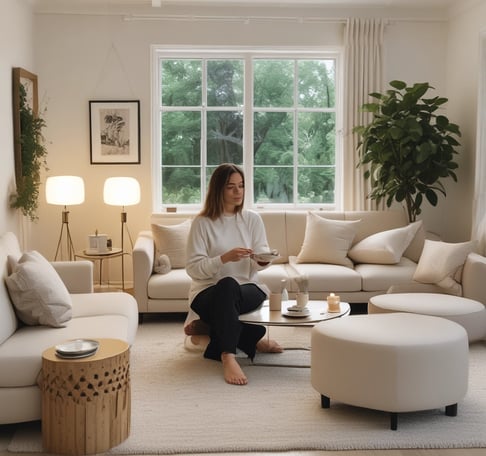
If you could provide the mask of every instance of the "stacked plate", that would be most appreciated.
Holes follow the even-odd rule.
[[[310,315],[310,310],[306,307],[300,308],[295,305],[287,308],[287,310],[283,312],[283,315],[290,317],[297,317],[297,318],[301,317],[305,317]]]
[[[94,355],[97,351],[99,346],[99,342],[95,340],[85,339],[78,339],[70,341],[55,346],[56,355],[62,358],[70,358],[68,359],[82,358]]]

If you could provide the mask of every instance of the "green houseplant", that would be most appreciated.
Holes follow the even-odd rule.
[[[441,179],[450,177],[457,182],[457,177],[454,171],[458,166],[454,160],[455,148],[459,143],[455,138],[461,135],[459,127],[443,115],[437,114],[437,110],[449,100],[441,97],[425,98],[424,96],[429,89],[434,89],[427,83],[415,83],[412,87],[401,81],[395,80],[390,82],[391,88],[384,93],[373,93],[369,95],[377,101],[362,105],[362,110],[372,114],[371,124],[355,127],[353,131],[359,134],[358,150],[360,154],[358,167],[364,167],[364,178],[370,179],[371,191],[368,197],[380,203],[383,199],[389,208],[394,200],[400,203],[404,202],[407,210],[409,221],[413,222],[421,212],[421,206],[425,197],[432,206],[436,206],[438,202],[438,193],[447,196]]]
[[[19,88],[19,105],[20,127],[19,137],[15,139],[20,142],[21,174],[17,180],[17,191],[11,197],[10,204],[12,208],[20,209],[24,215],[28,217],[33,221],[37,219],[36,213],[38,206],[39,188],[41,181],[41,168],[47,169],[46,159],[47,151],[42,131],[47,124],[41,115],[36,115],[34,111],[27,101],[27,93],[24,86],[20,83]]]

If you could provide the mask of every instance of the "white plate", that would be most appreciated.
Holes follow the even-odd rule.
[[[82,354],[71,354],[73,355],[63,354],[56,351],[56,355],[61,358],[66,359],[76,359],[83,358],[87,357],[92,356],[97,353],[97,349],[96,349],[91,352],[87,352]]]
[[[70,341],[55,346],[56,353],[62,356],[66,356],[70,357],[82,355],[90,355],[96,352],[99,346],[99,342],[95,340],[85,339],[78,339]]]
[[[271,252],[263,252],[265,253],[254,254],[254,258],[256,261],[263,262],[271,262],[275,260],[281,256],[277,253]]]
[[[309,309],[299,310],[291,310],[291,308],[289,308],[285,311],[281,313],[285,316],[299,318],[306,317],[310,315],[311,314]]]

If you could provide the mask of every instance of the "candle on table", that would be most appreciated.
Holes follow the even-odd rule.
[[[335,293],[330,293],[330,294],[327,298],[328,308],[328,312],[339,312],[340,310],[340,296],[333,294]]]

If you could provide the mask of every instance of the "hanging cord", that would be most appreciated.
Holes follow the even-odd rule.
[[[135,98],[135,93],[129,79],[127,70],[119,53],[113,41],[107,53],[102,67],[94,89],[95,96],[98,90],[98,89],[106,75],[108,71],[108,64],[110,60],[111,55],[113,54],[119,67],[120,67],[122,73],[130,91],[132,96]]]

